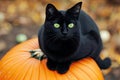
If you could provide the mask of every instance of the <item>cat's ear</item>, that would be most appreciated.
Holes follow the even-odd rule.
[[[67,14],[68,14],[78,19],[81,8],[82,4],[82,2],[80,2],[76,4],[71,8],[67,10]]]
[[[58,11],[53,4],[48,4],[46,8],[46,17],[49,18],[50,18],[54,15],[58,13]]]

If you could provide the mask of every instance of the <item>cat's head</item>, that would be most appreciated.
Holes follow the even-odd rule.
[[[53,37],[57,39],[63,40],[67,40],[73,38],[78,37],[80,25],[78,27],[77,23],[79,16],[80,11],[82,3],[83,2],[80,2],[76,4],[72,7],[65,11],[58,11],[54,5],[50,4],[47,5],[46,10],[46,18],[44,26],[45,26],[45,30],[48,36]]]

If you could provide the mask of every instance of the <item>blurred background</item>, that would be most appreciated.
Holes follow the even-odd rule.
[[[103,73],[105,77],[105,80],[120,80],[120,0],[0,0],[0,58],[2,58],[5,53],[14,46],[28,39],[32,38],[37,37],[38,31],[40,27],[44,22],[45,18],[45,8],[48,3],[53,3],[57,8],[61,10],[65,10],[69,8],[78,2],[81,1],[83,2],[82,9],[90,15],[94,20],[97,24],[100,30],[100,33],[104,44],[104,48],[101,53],[101,57],[104,59],[106,57],[110,57],[112,61],[112,65],[109,69],[105,70],[103,70]]]

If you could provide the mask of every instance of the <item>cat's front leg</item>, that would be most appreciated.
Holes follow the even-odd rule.
[[[58,63],[48,58],[47,65],[48,69],[52,70],[56,70],[57,64]]]
[[[71,62],[69,61],[67,62],[58,63],[57,68],[57,72],[61,74],[62,74],[66,73],[69,69]]]

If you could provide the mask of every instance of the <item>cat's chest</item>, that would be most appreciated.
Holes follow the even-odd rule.
[[[48,45],[47,46],[50,51],[53,51],[60,52],[64,50],[66,51],[66,50],[70,48],[69,45],[70,47],[70,43],[67,42],[55,41],[53,42],[48,43]]]
[[[46,45],[45,47],[48,53],[50,54],[62,56],[66,56],[74,53],[77,47],[76,47],[70,42],[64,42],[59,41],[55,42],[48,43],[47,47]]]

